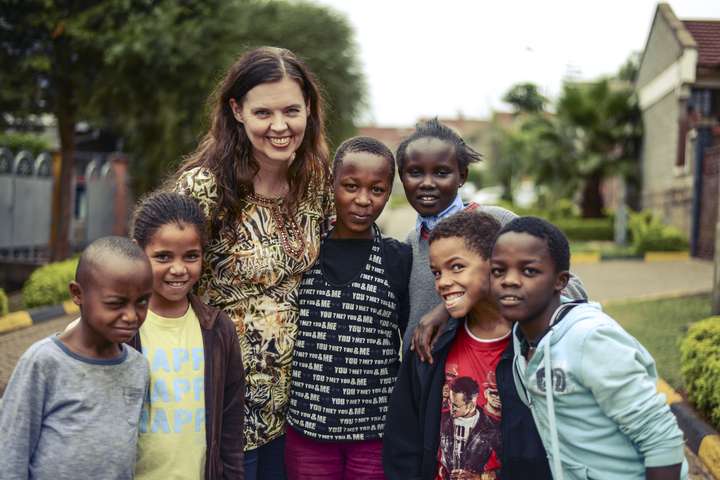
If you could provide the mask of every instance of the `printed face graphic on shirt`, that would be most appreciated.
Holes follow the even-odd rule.
[[[466,398],[464,393],[460,392],[453,392],[451,388],[450,397],[450,405],[451,413],[454,418],[463,417],[469,417],[475,414],[476,410],[476,401],[477,395],[469,398]]]
[[[495,373],[491,371],[487,375],[487,381],[482,384],[483,395],[486,401],[483,407],[486,414],[495,419],[499,419],[501,415],[501,403],[496,381]]]
[[[499,434],[499,423],[484,413],[483,409],[478,409],[479,385],[472,377],[462,376],[455,379],[450,387],[450,411],[442,412],[441,419],[438,478],[495,479],[499,464],[496,453],[500,445]]]

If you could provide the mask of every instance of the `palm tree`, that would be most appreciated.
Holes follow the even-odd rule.
[[[595,82],[566,84],[558,101],[555,115],[543,114],[531,114],[524,121],[521,129],[525,132],[529,146],[524,148],[528,152],[524,163],[527,173],[533,177],[537,185],[544,187],[549,198],[572,198],[579,191],[582,216],[588,218],[604,216],[604,202],[601,192],[602,180],[609,176],[621,174],[632,182],[636,181],[637,173],[639,140],[641,135],[640,115],[632,89],[628,82],[611,79],[602,79]]]

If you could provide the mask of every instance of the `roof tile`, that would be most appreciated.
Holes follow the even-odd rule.
[[[720,66],[720,20],[683,20],[682,22],[687,30],[691,33],[698,46],[698,65],[709,67]]]

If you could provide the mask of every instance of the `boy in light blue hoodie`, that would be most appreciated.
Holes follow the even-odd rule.
[[[683,436],[663,396],[656,391],[657,373],[653,359],[644,347],[595,304],[564,301],[559,294],[568,282],[570,253],[567,240],[560,230],[546,221],[535,217],[521,217],[510,222],[499,233],[491,256],[491,289],[503,317],[515,323],[513,373],[520,398],[529,406],[548,455],[555,480],[586,479],[620,480],[639,479],[687,479]]]

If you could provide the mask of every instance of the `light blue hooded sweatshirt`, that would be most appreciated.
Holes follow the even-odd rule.
[[[576,304],[565,312],[573,303],[564,303],[553,315],[548,333],[542,338],[529,363],[522,357],[517,323],[514,329],[514,378],[520,398],[529,406],[546,450],[555,480],[597,479],[602,480],[622,480],[645,479],[645,468],[683,463],[681,479],[687,478],[683,435],[663,395],[656,391],[657,373],[654,360],[644,347],[614,320],[602,312],[599,304],[589,303]],[[546,371],[552,371],[552,389],[546,390]]]

